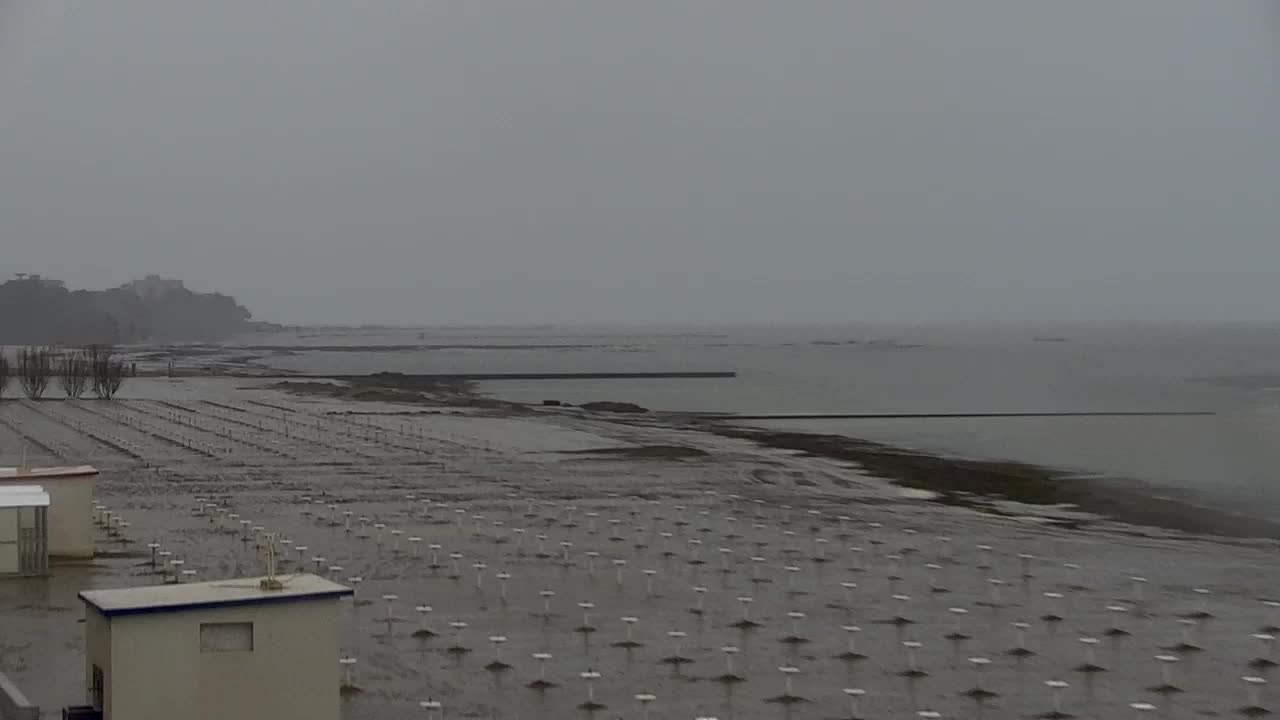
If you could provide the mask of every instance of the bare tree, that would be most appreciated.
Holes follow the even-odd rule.
[[[86,392],[91,370],[88,359],[83,352],[74,350],[62,353],[58,359],[58,376],[62,387],[68,398],[73,399],[78,399]]]
[[[100,398],[109,400],[117,393],[124,381],[127,372],[125,364],[122,360],[116,358],[114,352],[110,346],[93,345],[88,348],[88,360],[94,393]]]
[[[47,388],[52,374],[52,351],[46,347],[25,347],[18,352],[17,361],[17,373],[21,386],[29,399],[40,399]]]
[[[10,379],[11,368],[9,359],[4,347],[0,347],[0,397],[2,397]]]

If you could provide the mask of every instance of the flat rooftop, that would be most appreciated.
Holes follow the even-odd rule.
[[[51,504],[49,494],[39,485],[0,485],[0,508],[27,507],[47,507]]]
[[[107,617],[140,614],[190,611],[232,606],[304,601],[313,599],[336,598],[354,594],[350,588],[312,574],[276,576],[285,586],[280,590],[265,590],[260,587],[261,577],[240,578],[208,582],[83,591],[78,594],[81,599]]]
[[[94,476],[99,474],[98,468],[88,465],[80,466],[46,467],[23,468],[13,467],[0,467],[0,481],[25,480],[32,478],[47,478],[52,479]]]

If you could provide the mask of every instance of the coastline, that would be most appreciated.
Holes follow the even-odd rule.
[[[177,367],[179,377],[275,379],[272,389],[348,402],[348,414],[360,414],[360,403],[389,402],[423,407],[424,412],[475,410],[510,416],[556,415],[624,425],[640,420],[665,427],[671,434],[661,445],[688,442],[688,433],[702,433],[852,465],[888,484],[934,496],[930,501],[991,514],[1041,513],[1048,522],[1066,528],[1083,528],[1102,520],[1209,536],[1280,540],[1280,523],[1206,507],[1169,496],[1169,490],[1126,477],[1087,475],[1059,467],[985,457],[971,458],[835,434],[777,431],[753,426],[732,415],[655,412],[638,415],[583,411],[571,406],[556,408],[505,400],[481,390],[481,376],[451,375],[418,375],[382,372],[355,376],[281,372],[270,363],[271,351],[279,352],[283,346],[201,347]],[[150,347],[137,349],[144,358],[166,351],[179,354],[192,348]],[[291,352],[308,352],[314,348],[298,346]]]
[[[734,423],[734,417],[694,418],[688,413],[649,412],[639,416],[647,425],[664,427],[671,432],[667,446],[689,441],[693,432],[754,443],[758,446],[856,465],[864,474],[902,488],[925,491],[925,501],[963,507],[989,514],[1018,514],[1009,504],[1023,505],[1029,513],[1043,512],[1047,523],[1069,529],[1083,529],[1098,519],[1200,535],[1233,538],[1280,540],[1280,524],[1196,505],[1159,494],[1159,490],[1131,479],[1080,475],[1061,468],[992,458],[965,458],[841,435],[768,430]],[[453,378],[414,382],[409,386],[390,375],[385,382],[375,377],[339,380],[335,383],[280,382],[273,388],[352,401],[393,401],[459,409],[466,408],[519,416],[561,416],[627,426],[637,421],[636,415],[541,407],[502,400],[481,392],[475,381]]]
[[[694,717],[709,710],[747,720],[775,718],[776,668],[794,661],[794,646],[776,642],[791,610],[805,611],[811,640],[797,690],[813,701],[804,717],[840,717],[849,670],[837,659],[846,639],[829,629],[849,623],[840,579],[858,573],[856,608],[868,677],[876,677],[873,717],[910,705],[912,688],[899,677],[902,628],[885,619],[894,592],[916,597],[914,631],[931,643],[929,690],[949,716],[964,716],[972,674],[947,659],[948,605],[978,609],[997,626],[1043,612],[1042,590],[1075,592],[1069,627],[1084,634],[1111,626],[1107,605],[1129,595],[1134,574],[1150,579],[1138,639],[1107,648],[1111,682],[1132,692],[1148,684],[1149,647],[1177,636],[1176,617],[1197,601],[1190,587],[1211,588],[1215,622],[1204,629],[1206,666],[1227,667],[1254,649],[1249,634],[1272,617],[1259,600],[1277,597],[1274,541],[1215,537],[1095,520],[1073,523],[1058,506],[931,500],[886,476],[916,467],[923,478],[959,476],[956,462],[869,444],[859,460],[810,438],[749,437],[751,431],[692,423],[675,415],[584,412],[577,408],[532,408],[474,397],[474,386],[383,396],[345,385],[282,387],[266,379],[137,378],[111,406],[95,401],[4,401],[0,414],[50,449],[31,460],[47,465],[70,453],[93,458],[104,470],[95,497],[134,527],[125,540],[100,533],[101,554],[90,563],[59,565],[54,579],[0,583],[0,661],[35,701],[53,708],[78,701],[83,668],[77,594],[81,589],[155,584],[139,542],[157,542],[210,580],[249,576],[261,566],[234,526],[213,523],[192,508],[209,501],[280,533],[363,581],[364,605],[388,594],[403,598],[389,624],[385,608],[352,605],[342,621],[344,650],[360,660],[366,693],[345,698],[347,718],[398,717],[423,697],[423,673],[459,716],[515,718],[495,701],[499,677],[431,642],[411,637],[414,601],[429,598],[439,617],[467,622],[477,638],[501,633],[514,649],[582,660],[552,666],[553,678],[569,683],[584,664],[601,672],[600,701],[623,708],[641,688],[663,698],[669,716]],[[458,573],[433,571],[407,548],[384,547],[368,534],[346,535],[323,506],[343,507],[510,575],[509,608],[490,579],[483,589]],[[756,619],[767,624],[735,706],[713,684],[725,645],[745,646],[734,597],[756,596]],[[990,717],[1031,717],[1043,711],[1043,695],[1018,690],[1027,670],[1011,662],[998,662],[989,675],[1005,695]],[[612,647],[621,625],[600,622],[602,641],[583,648],[575,602],[591,600],[601,618],[640,616],[635,656]],[[1232,673],[1196,673],[1186,678],[1197,711],[1227,712],[1239,691]],[[1041,651],[1031,666],[1041,678],[1069,673],[1079,657],[1051,628],[1035,626],[1029,640]],[[550,548],[575,547],[574,555],[518,553],[504,528],[535,527],[546,527]],[[571,718],[581,695],[551,692],[539,706],[520,706],[520,718]],[[688,628],[691,669],[679,677],[663,665],[671,629]],[[1009,633],[989,632],[958,656],[1005,657]],[[626,559],[625,584],[615,584],[612,567],[593,578],[588,552]],[[1108,697],[1072,699],[1082,716],[1115,716]],[[558,592],[556,611],[540,622],[540,593],[550,582]],[[706,624],[690,611],[696,586],[710,588]],[[514,662],[512,693],[538,671],[527,659]],[[796,579],[806,594],[792,594],[781,571],[801,558]],[[1008,583],[1004,606],[989,604],[992,577]],[[640,527],[644,541],[630,544],[605,535],[615,519],[624,538]],[[767,556],[764,582],[756,585],[748,552]],[[982,547],[992,548],[994,567],[969,570]],[[640,568],[656,569],[654,592],[642,591]],[[659,529],[680,533],[667,557]],[[431,511],[413,511],[406,495],[432,501]],[[929,584],[940,579],[950,586],[944,605]],[[826,540],[830,563],[808,560]],[[698,561],[693,538],[717,556]],[[949,569],[931,580],[928,561]],[[992,469],[973,467],[974,478],[990,478]],[[907,553],[895,579],[886,574]]]
[[[720,424],[703,430],[761,445],[855,464],[871,475],[903,487],[929,491],[941,503],[972,508],[983,512],[1006,513],[993,501],[1004,500],[1031,506],[1063,507],[1119,522],[1209,536],[1280,540],[1280,524],[1201,507],[1170,498],[1157,496],[1152,488],[1118,478],[1088,477],[1049,467],[1005,460],[960,458],[839,435],[775,431]],[[1053,521],[1058,527],[1081,528],[1090,525],[1090,519],[1074,516]]]

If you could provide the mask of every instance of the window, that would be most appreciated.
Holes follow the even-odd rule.
[[[201,623],[200,628],[200,649],[202,653],[233,652],[253,651],[254,647],[254,640],[253,623],[248,622],[240,623]]]

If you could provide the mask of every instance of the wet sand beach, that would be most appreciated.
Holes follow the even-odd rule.
[[[90,562],[58,565],[52,578],[0,582],[0,666],[47,710],[83,701],[79,589],[159,583],[146,543],[154,542],[203,580],[260,574],[262,534],[244,533],[233,513],[285,541],[286,572],[304,567],[341,580],[358,577],[357,600],[343,608],[342,643],[356,673],[342,703],[347,718],[420,717],[419,700],[439,699],[450,718],[644,717],[637,695],[653,694],[649,717],[849,718],[856,698],[860,717],[908,716],[921,709],[949,716],[1026,717],[1054,711],[1049,681],[1062,680],[1062,711],[1076,716],[1126,717],[1133,702],[1152,702],[1163,718],[1230,714],[1248,703],[1245,676],[1265,676],[1269,642],[1252,636],[1280,619],[1264,600],[1279,596],[1273,540],[1206,536],[1126,522],[1061,506],[1000,501],[954,502],[961,480],[927,489],[869,455],[849,458],[770,438],[676,427],[660,416],[608,417],[564,410],[360,400],[275,389],[272,382],[236,378],[136,379],[117,403],[5,401],[0,407],[0,451],[9,459],[26,439],[33,465],[87,460],[103,468],[98,500],[130,523],[120,539],[100,530],[101,555]],[[915,476],[954,477],[945,465],[915,462]],[[1178,690],[1160,689],[1162,665],[1168,665]],[[544,667],[549,688],[532,689]]]

